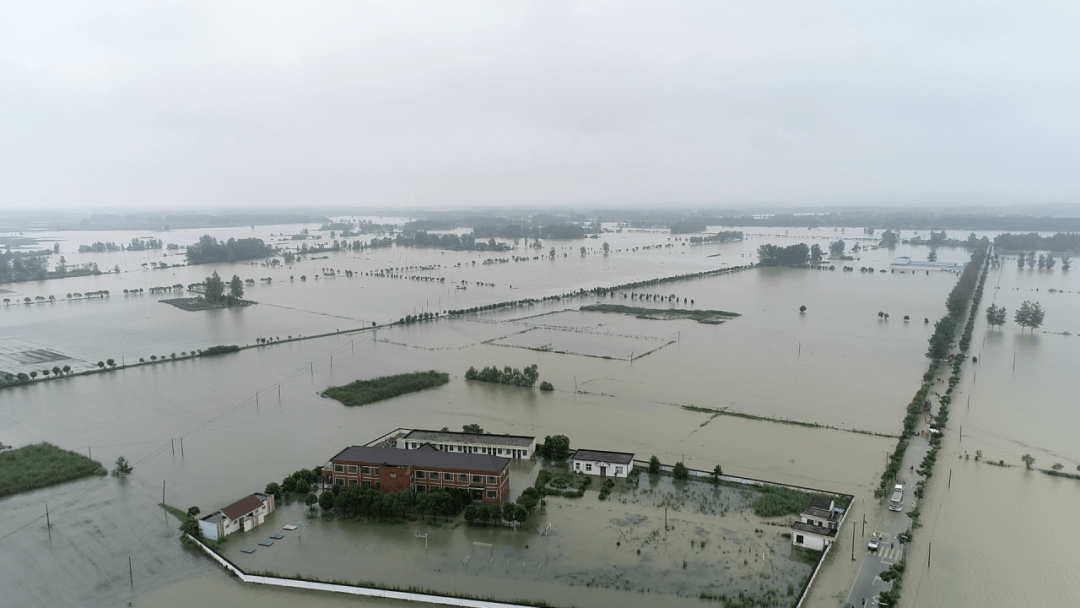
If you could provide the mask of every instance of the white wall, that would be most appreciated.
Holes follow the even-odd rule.
[[[571,463],[571,469],[574,473],[580,472],[591,475],[599,476],[601,472],[600,466],[606,466],[606,476],[614,478],[627,478],[632,467],[632,463],[627,465],[598,461],[573,459]]]

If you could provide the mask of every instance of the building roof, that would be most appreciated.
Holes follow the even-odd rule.
[[[809,507],[827,511],[831,510],[834,505],[834,501],[831,499],[824,496],[813,496],[809,503]]]
[[[817,508],[813,506],[809,506],[803,510],[802,514],[807,516],[825,520],[831,520],[836,518],[839,515],[830,510]]]
[[[580,449],[575,451],[571,458],[575,460],[585,460],[606,462],[620,464],[632,464],[634,453],[629,453]]]
[[[252,494],[220,510],[228,519],[235,520],[253,511],[261,506],[264,503],[259,494]]]
[[[535,441],[535,437],[529,436],[482,434],[447,431],[414,430],[405,435],[404,439],[409,440],[436,443],[464,443],[480,445],[493,445],[504,446],[509,445],[524,448],[530,447]]]
[[[802,522],[796,522],[791,525],[791,529],[806,533],[814,534],[818,536],[831,538],[837,536],[837,530],[816,526]]]
[[[428,450],[406,450],[391,448],[352,446],[331,458],[331,462],[342,462],[405,467],[454,469],[498,473],[505,469],[510,463],[510,459],[484,454],[473,454]]]

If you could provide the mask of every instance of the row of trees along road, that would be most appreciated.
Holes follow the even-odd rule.
[[[1023,328],[1036,329],[1042,325],[1045,313],[1039,302],[1033,303],[1025,300],[1014,314],[1014,321]],[[1007,316],[1007,312],[1005,308],[992,305],[986,309],[986,317],[988,325],[992,327],[1000,327],[1005,324]]]
[[[984,264],[989,247],[989,239],[984,236],[979,242],[968,263],[946,301],[947,314],[936,322],[934,333],[929,340],[929,344],[926,357],[933,360],[941,360],[947,358],[952,345],[955,341],[955,334],[958,321],[962,317],[975,290],[978,281],[978,277]]]

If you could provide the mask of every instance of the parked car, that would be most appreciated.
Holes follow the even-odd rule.
[[[874,535],[869,539],[868,545],[868,549],[871,551],[875,551],[879,548],[880,540],[878,536]]]

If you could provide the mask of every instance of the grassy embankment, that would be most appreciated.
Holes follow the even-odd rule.
[[[896,438],[896,435],[858,429],[844,428],[783,418],[763,416],[728,410],[687,405],[681,405],[682,410],[713,414],[713,417],[720,416],[729,416],[758,421],[764,421],[810,428],[834,430],[867,435],[890,438]]]
[[[347,406],[360,406],[405,394],[439,386],[446,384],[449,380],[448,374],[430,370],[425,372],[416,372],[380,377],[370,380],[358,380],[346,385],[326,388],[320,396],[336,399]]]
[[[727,311],[654,308],[647,308],[608,304],[595,304],[580,307],[582,311],[635,315],[638,318],[656,320],[689,319],[708,324],[718,324],[735,317],[741,316],[741,314]]]
[[[100,463],[80,454],[46,443],[40,443],[13,450],[0,453],[0,497],[27,491],[95,475],[106,475],[107,471]]]

